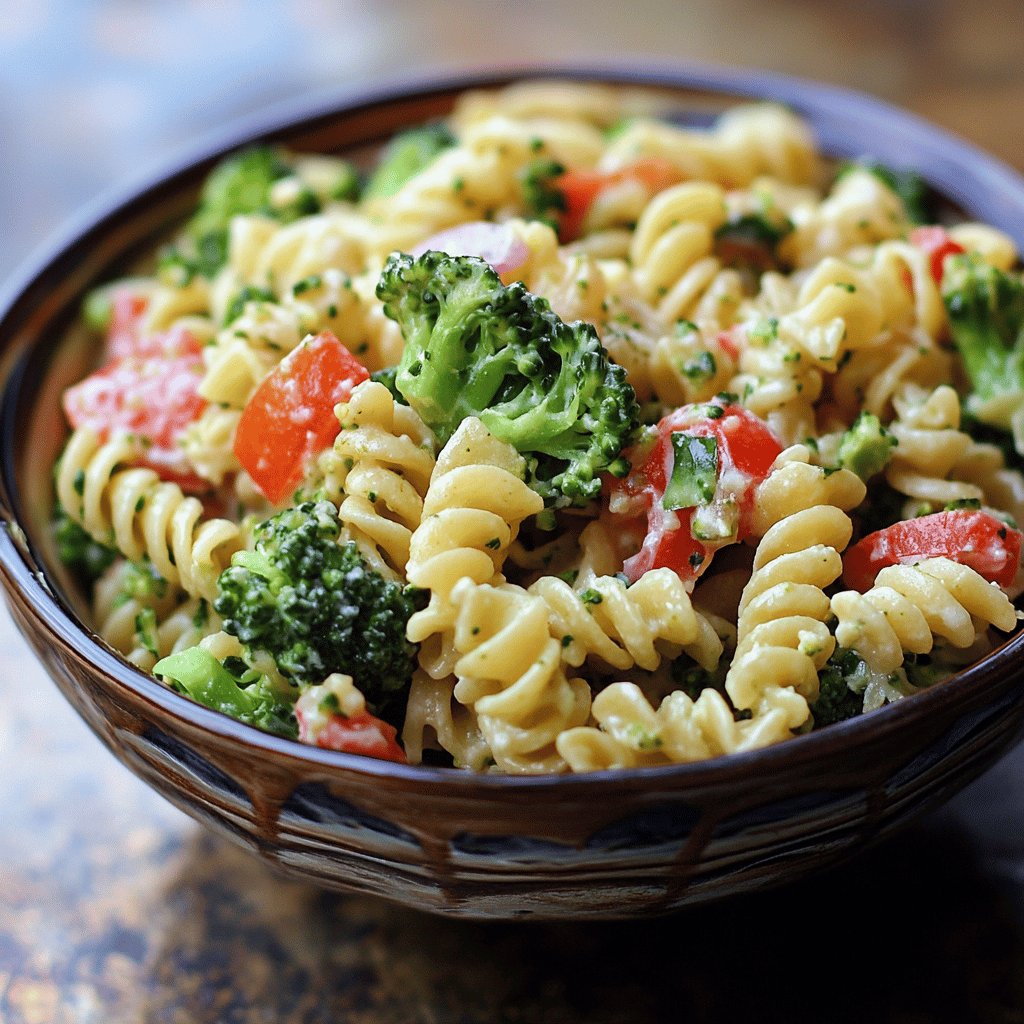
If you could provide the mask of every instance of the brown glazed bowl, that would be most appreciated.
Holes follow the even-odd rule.
[[[83,604],[54,557],[47,530],[52,466],[66,432],[60,414],[60,390],[88,370],[89,344],[72,331],[82,296],[90,287],[123,273],[186,215],[205,174],[220,155],[243,142],[266,140],[299,149],[349,153],[377,145],[401,127],[446,113],[460,90],[537,76],[533,69],[393,89],[369,96],[313,102],[237,130],[134,195],[93,216],[58,245],[0,303],[0,573],[14,617],[68,700],[119,759],[178,807],[291,875],[328,887],[366,893],[442,914],[472,917],[620,917],[648,915],[786,881],[848,856],[946,799],[993,763],[1018,739],[1024,717],[1021,663],[1024,633],[948,682],[909,700],[769,749],[690,765],[556,777],[508,777],[396,764],[308,747],[260,732],[177,695],[122,660],[96,636],[79,611]],[[1024,181],[991,158],[904,113],[868,98],[813,84],[749,72],[675,68],[648,72],[544,68],[541,75],[652,86],[671,100],[681,122],[705,124],[723,107],[751,97],[785,101],[810,121],[826,153],[841,158],[868,153],[891,166],[919,168],[935,189],[969,216],[999,225],[1024,246]]]

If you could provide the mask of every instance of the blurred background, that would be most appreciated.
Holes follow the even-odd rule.
[[[71,212],[103,191],[130,181],[194,144],[198,135],[271,104],[323,90],[341,90],[431,70],[576,60],[689,61],[763,67],[861,89],[900,103],[985,146],[1005,159],[1024,163],[1020,124],[1024,19],[1019,0],[856,0],[836,5],[807,0],[587,0],[446,0],[439,2],[324,0],[285,3],[259,0],[1,0],[0,15],[0,274],[4,274]]]
[[[110,757],[68,708],[0,610],[0,1023],[123,1024],[130,1022],[532,1022],[732,1021],[743,1015],[766,1021],[1024,1021],[1024,749],[1010,757],[941,812],[845,869],[788,889],[647,924],[488,926],[438,921],[366,900],[328,895],[280,881],[161,801]],[[1019,0],[852,0],[832,6],[807,0],[534,0],[358,3],[347,0],[278,3],[255,0],[0,1],[0,282],[85,205],[140,180],[227,123],[277,103],[440,70],[572,61],[717,63],[767,68],[864,90],[914,110],[1024,169],[1024,13]]]

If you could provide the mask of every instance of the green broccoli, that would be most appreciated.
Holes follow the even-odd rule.
[[[158,622],[155,610],[151,607],[145,607],[136,614],[134,622],[135,628],[135,640],[137,644],[145,649],[155,658],[159,657],[159,647]]]
[[[942,293],[948,313],[953,341],[961,357],[972,388],[965,403],[968,414],[980,422],[1013,434],[1017,452],[1024,455],[1024,283],[1019,276],[995,269],[977,254],[959,254],[947,258],[942,283]]]
[[[607,142],[611,142],[625,134],[639,119],[636,115],[626,115],[617,119],[602,130],[603,137]]]
[[[525,211],[528,218],[541,221],[557,229],[560,214],[566,212],[567,204],[564,192],[558,188],[556,182],[565,172],[564,166],[556,161],[550,160],[537,160],[525,167],[520,173],[520,180],[523,196]]]
[[[76,578],[88,588],[113,562],[118,554],[117,550],[96,541],[76,522],[69,515],[58,501],[53,509],[52,528],[58,556]]]
[[[404,397],[398,390],[396,384],[396,379],[398,370],[397,366],[380,369],[371,373],[371,380],[384,385],[389,390],[396,402],[403,405],[409,405]]]
[[[785,216],[770,218],[766,213],[749,213],[730,219],[715,231],[715,253],[725,265],[736,268],[748,268],[754,271],[763,271],[778,268],[777,248],[780,242],[793,228],[792,222]]]
[[[686,654],[681,654],[670,665],[670,675],[675,687],[686,693],[692,700],[696,701],[704,689],[712,688],[724,693],[724,682],[729,659],[722,658],[715,670],[709,671],[698,664]]]
[[[413,600],[398,583],[388,581],[367,566],[354,543],[338,544],[340,525],[336,508],[330,501],[306,502],[273,516],[255,529],[255,551],[238,552],[219,578],[214,608],[223,620],[223,627],[249,648],[270,653],[283,675],[300,684],[319,684],[332,671],[351,674],[370,703],[379,710],[408,687],[414,665],[415,648],[405,637],[407,621],[413,610]]]
[[[120,581],[120,588],[113,602],[115,608],[132,600],[145,604],[162,598],[167,594],[168,582],[157,570],[149,560],[138,562],[130,562],[126,565]]]
[[[291,738],[297,738],[297,725],[292,708],[293,696],[276,691],[269,678],[242,663],[239,667],[244,671],[236,675],[204,648],[196,646],[179,652],[157,662],[152,672],[169,680],[174,688],[202,704],[264,730]]]
[[[819,696],[811,706],[815,727],[821,727],[857,716],[863,712],[863,690],[869,680],[870,673],[865,662],[855,651],[837,648],[819,674]]]
[[[331,187],[327,198],[332,200],[354,202],[358,200],[361,189],[361,182],[359,174],[353,166],[345,162],[340,165],[338,175]]]
[[[385,149],[380,162],[368,180],[363,195],[363,199],[377,199],[386,198],[396,193],[406,181],[429,165],[440,152],[453,146],[456,140],[448,128],[442,124],[433,124],[403,132],[396,136]]]
[[[274,302],[276,298],[275,294],[269,289],[252,285],[245,285],[234,295],[228,305],[224,316],[223,325],[228,326],[245,312],[245,305],[249,302]]]
[[[855,169],[863,169],[873,174],[901,200],[909,220],[915,224],[934,224],[933,200],[928,185],[916,171],[908,170],[895,170],[874,159],[865,158],[845,165],[840,171],[836,180]]]
[[[85,295],[81,309],[81,319],[86,328],[97,333],[106,333],[110,327],[113,315],[113,288],[108,284],[93,289]]]
[[[897,444],[897,440],[881,423],[878,417],[863,410],[842,437],[838,451],[838,465],[851,471],[865,481],[880,472],[888,463]]]
[[[261,214],[287,222],[319,210],[320,204],[315,192],[301,185],[286,202],[275,205],[270,201],[274,182],[293,174],[293,169],[276,149],[264,145],[243,150],[226,158],[215,167],[203,185],[198,209],[186,226],[182,245],[164,253],[160,262],[160,273],[183,285],[196,274],[212,277],[227,260],[229,227],[232,217],[248,214]]]
[[[270,197],[273,182],[292,173],[290,168],[273,148],[256,147],[244,150],[227,158],[217,165],[206,180],[201,193],[199,208],[187,226],[186,233],[195,248],[196,262],[201,273],[211,277],[227,259],[228,231],[231,219],[237,215],[261,213],[271,214]]]
[[[397,389],[445,443],[465,417],[476,415],[497,438],[512,444],[527,459],[527,481],[551,508],[585,504],[600,493],[600,473],[626,474],[630,466],[620,455],[639,424],[639,407],[624,370],[610,361],[593,326],[582,322],[567,324],[552,312],[547,301],[528,292],[520,281],[506,287],[486,261],[473,257],[452,257],[432,250],[417,258],[395,252],[387,261],[376,290],[386,314],[400,325],[406,343],[396,378]]]

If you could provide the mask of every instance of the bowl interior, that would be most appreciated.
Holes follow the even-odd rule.
[[[47,250],[40,270],[31,271],[0,303],[0,354],[4,388],[1,414],[4,441],[0,454],[0,505],[23,539],[15,554],[27,570],[47,582],[41,599],[52,603],[52,613],[65,618],[87,652],[110,652],[89,626],[86,602],[56,557],[48,525],[53,497],[51,469],[67,436],[60,401],[63,389],[83,376],[93,365],[94,343],[77,324],[81,300],[90,288],[122,275],[151,268],[154,250],[191,211],[201,181],[218,158],[244,142],[277,142],[298,151],[345,154],[365,164],[384,141],[403,128],[445,115],[464,88],[499,86],[538,75],[529,69],[498,75],[468,77],[414,89],[402,88],[340,102],[333,97],[275,113],[227,132],[125,200],[112,202]],[[661,115],[702,127],[739,100],[770,99],[787,103],[809,122],[826,154],[838,160],[868,154],[898,168],[917,168],[942,200],[965,215],[1000,225],[1024,248],[1024,183],[1000,163],[908,115],[862,96],[777,76],[703,69],[643,74],[605,69],[545,69],[545,76],[619,83],[648,91]],[[152,693],[153,681],[123,662],[118,674],[126,685]],[[827,730],[836,737],[863,724],[855,720]],[[885,713],[908,714],[908,705],[931,698],[927,693]],[[701,766],[682,766],[671,771],[700,772]],[[173,702],[188,706],[187,700],[169,694]],[[1022,643],[1009,641],[1014,654]],[[793,742],[818,741],[816,735]]]

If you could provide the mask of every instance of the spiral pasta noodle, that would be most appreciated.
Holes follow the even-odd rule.
[[[151,656],[138,642],[137,636],[139,616],[149,610],[158,622],[170,615],[181,596],[179,591],[169,586],[155,587],[145,596],[126,592],[127,577],[132,571],[131,563],[119,558],[97,581],[93,592],[92,613],[99,633],[108,644],[136,664]],[[151,667],[151,663],[140,667]]]
[[[403,745],[410,762],[419,764],[423,759],[425,750],[439,749],[451,755],[455,766],[479,770],[494,764],[490,748],[478,724],[475,712],[455,699],[454,692],[457,681],[454,676],[435,679],[420,668],[414,672],[410,688],[402,734]]]
[[[83,428],[73,434],[63,455],[57,480],[57,494],[64,508],[92,537],[103,543],[112,542],[131,562],[147,558],[164,579],[191,595],[212,600],[217,594],[217,578],[241,543],[239,525],[223,519],[205,519],[201,501],[184,495],[178,485],[161,481],[155,471],[144,468],[117,469],[132,462],[137,452],[128,437],[118,436],[103,444],[93,431]]]
[[[1008,632],[1017,626],[1017,612],[1004,593],[971,568],[944,557],[923,560],[913,565],[888,566],[880,571],[873,586],[866,592],[845,591],[832,596],[831,607],[838,620],[835,639],[843,646],[858,652],[873,670],[887,675],[902,666],[905,652],[925,654],[931,651],[936,636],[954,647],[968,648],[976,641],[978,623]]]
[[[465,576],[454,586],[452,597],[458,608],[454,631],[454,647],[459,656],[454,668],[458,681],[453,693],[460,703],[472,708],[497,766],[504,771],[539,772],[560,770],[563,764],[554,743],[565,730],[586,722],[590,706],[590,688],[583,679],[567,679],[562,668],[560,642],[549,635],[547,606],[542,599],[512,585],[480,584]]]
[[[782,254],[787,261],[798,267],[811,266],[828,257],[845,256],[858,246],[870,245],[904,236],[909,226],[902,201],[876,175],[865,169],[853,168],[840,178],[827,197],[819,203],[811,202],[800,204],[789,212],[795,227],[782,242]]]
[[[458,145],[442,153],[385,202],[371,203],[367,213],[372,221],[377,218],[374,253],[379,260],[395,249],[408,250],[442,230],[467,220],[478,220],[500,209],[516,210],[520,203],[519,172],[541,154],[570,166],[590,166],[602,150],[601,132],[582,122],[549,121],[527,125],[499,115],[468,126]]]
[[[336,408],[341,428],[333,447],[334,457],[342,463],[342,472],[339,517],[349,538],[355,540],[371,566],[383,573],[399,578],[405,575],[413,532],[421,523],[424,499],[434,467],[433,436],[414,411],[397,403],[384,385],[367,380],[354,389],[349,400]]]
[[[598,324],[607,312],[604,308],[609,291],[604,272],[598,262],[586,254],[559,245],[557,234],[550,225],[537,221],[524,221],[517,218],[508,222],[509,227],[527,246],[528,254],[523,264],[514,270],[514,279],[521,280],[530,291],[545,297],[555,312],[565,321],[584,320]]]
[[[831,380],[831,388],[833,400],[842,417],[848,422],[853,421],[862,409],[887,422],[893,415],[896,401],[909,399],[923,388],[930,391],[951,378],[952,360],[949,352],[920,329],[916,328],[908,331],[897,331],[883,344],[853,351]]]
[[[752,528],[754,535],[763,537],[774,526],[792,515],[817,506],[834,508],[847,512],[857,507],[866,497],[866,486],[856,475],[845,469],[830,471],[810,463],[810,450],[805,445],[795,445],[783,451],[776,460],[768,477],[756,489]]]
[[[288,294],[298,282],[327,273],[355,275],[363,269],[374,233],[362,215],[347,209],[336,209],[332,212],[305,217],[286,225],[260,218],[237,218],[233,221],[227,270],[239,284],[253,284],[272,288],[280,295]]]
[[[681,690],[668,694],[655,709],[639,686],[631,682],[618,682],[608,686],[594,697],[591,714],[597,725],[571,728],[559,735],[556,747],[572,771],[578,772],[684,763],[760,748],[782,741],[792,735],[785,708],[780,706],[777,713],[746,720],[737,720],[727,700],[715,689],[705,689],[695,700]],[[799,718],[802,699],[793,702]]]
[[[588,581],[588,588],[583,597],[558,577],[546,576],[532,585],[528,591],[541,598],[547,606],[552,636],[561,641],[563,660],[578,668],[589,655],[613,668],[626,669],[636,665],[649,671],[657,668],[663,658],[658,643],[670,645],[685,652],[704,668],[714,669],[722,653],[721,641],[709,622],[693,608],[688,594],[678,575],[666,568],[648,571],[628,589],[621,579],[604,576]]]
[[[805,703],[817,698],[818,673],[833,652],[835,642],[825,622],[831,609],[824,591],[843,573],[840,553],[850,541],[853,526],[847,515],[832,505],[815,505],[781,519],[766,532],[755,553],[753,572],[740,600],[736,651],[724,685],[736,708],[752,711],[754,718],[785,715],[789,728],[799,727],[811,714]],[[798,697],[805,702],[801,718],[800,710]]]
[[[206,480],[219,484],[230,474],[238,472],[241,468],[233,450],[236,432],[241,415],[241,410],[212,405],[208,405],[197,420],[187,428],[182,439],[182,448],[192,467]]]
[[[763,174],[795,185],[813,181],[818,175],[819,163],[812,139],[805,125],[794,115],[780,106],[764,103],[737,106],[722,116],[712,132],[700,132],[645,118],[637,118],[608,146],[603,159],[604,166],[620,166],[643,156],[655,156],[665,159],[678,168],[681,178],[708,181],[731,188],[748,185]]]
[[[516,83],[500,90],[476,90],[461,95],[452,116],[454,128],[463,132],[472,125],[497,115],[522,120],[538,118],[583,121],[598,127],[608,127],[624,116],[651,110],[651,97],[641,91],[631,92],[616,88],[566,81],[542,80]]]
[[[688,182],[662,191],[645,208],[637,224],[630,247],[630,259],[645,298],[655,304],[666,323],[690,315],[694,305],[720,270],[720,262],[712,255],[715,231],[725,222],[727,213],[722,189],[710,183]]]
[[[972,443],[970,437],[960,430],[960,407],[958,395],[950,386],[942,385],[919,401],[905,400],[897,403],[898,417],[890,425],[890,431],[898,443],[886,471],[886,479],[893,488],[911,500],[915,507],[930,511],[952,502],[983,499],[983,489],[976,484],[949,478],[955,466],[961,464]]]
[[[408,582],[431,592],[428,607],[410,617],[407,634],[410,641],[423,644],[421,666],[435,679],[453,672],[451,637],[458,611],[452,590],[465,577],[478,584],[489,583],[499,577],[502,564],[524,518],[543,509],[543,500],[523,482],[524,461],[512,447],[494,438],[479,421],[471,417],[464,420],[439,454],[423,504],[422,521],[411,536],[407,575]],[[433,638],[433,646],[424,643]]]
[[[824,506],[805,509],[774,524],[757,547],[753,573],[741,599],[736,650],[724,684],[733,707],[750,712],[749,718],[737,721],[729,704],[717,690],[707,688],[694,700],[680,690],[667,696],[656,710],[634,683],[613,683],[595,698],[592,711],[599,727],[582,727],[567,731],[558,740],[558,750],[575,771],[689,761],[779,742],[810,717],[809,701],[817,697],[818,672],[832,652],[835,642],[825,623],[831,607],[823,591],[843,572],[838,552],[848,544],[853,529],[848,517],[837,508]]]

